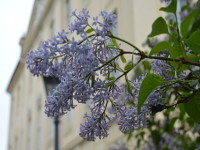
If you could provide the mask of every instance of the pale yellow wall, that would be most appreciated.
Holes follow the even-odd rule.
[[[27,69],[27,65],[24,65],[16,82],[11,93],[12,97],[9,141],[9,150],[24,150],[28,150],[28,137],[30,132],[31,134],[31,150],[38,150],[37,146],[38,144],[38,108],[40,105],[44,113],[44,103],[46,96],[43,81],[41,77],[33,77]],[[141,0],[71,0],[71,10],[77,9],[77,11],[81,10],[83,7],[87,7],[91,13],[90,15],[97,15],[100,11],[105,9],[112,12],[117,9],[118,17],[118,24],[119,36],[124,38],[140,46],[145,39],[151,28],[151,24],[153,21],[160,13],[158,9],[160,5],[159,1]],[[109,137],[102,140],[98,140],[95,142],[84,142],[79,136],[79,126],[82,121],[83,123],[83,116],[86,110],[85,105],[80,105],[70,114],[72,122],[67,124],[67,120],[71,119],[65,115],[60,118],[60,144],[61,150],[66,150],[70,149],[77,150],[98,150],[107,149],[115,141],[123,137],[122,133],[119,131],[117,126],[112,127],[109,132]],[[41,41],[50,38],[51,34],[51,24],[54,23],[54,29],[53,34],[55,34],[62,29],[67,27],[67,20],[66,0],[53,0],[53,4],[50,9],[47,16],[43,18],[41,26],[36,30],[40,33],[34,37],[33,36],[34,41],[26,40],[30,43],[26,43],[30,48],[23,51],[27,51],[30,49],[36,49]],[[40,150],[53,150],[54,140],[51,136],[50,130],[51,128],[51,119],[47,117],[43,112],[42,115],[42,145]],[[18,139],[19,147],[18,149],[16,147],[16,138]],[[31,119],[31,133],[29,130],[29,122]],[[27,33],[27,35],[32,34],[34,33]],[[31,32],[31,27],[28,31]],[[123,47],[127,49],[127,46]]]

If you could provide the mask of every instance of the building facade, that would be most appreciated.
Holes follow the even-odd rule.
[[[116,13],[118,17],[118,24],[116,32],[120,37],[124,38],[133,43],[140,46],[145,40],[148,34],[151,30],[151,24],[158,16],[163,15],[158,10],[161,5],[159,0],[154,1],[144,0],[35,0],[29,25],[26,36],[22,37],[20,41],[22,50],[21,53],[21,57],[8,87],[8,91],[11,95],[10,126],[8,144],[8,150],[54,150],[54,118],[48,118],[44,113],[44,103],[47,96],[45,88],[43,77],[33,77],[30,73],[25,63],[25,59],[28,51],[37,48],[42,41],[50,38],[63,29],[67,29],[70,22],[70,15],[72,11],[76,9],[78,11],[86,7],[90,12],[90,14],[95,16],[102,10],[107,10]],[[109,132],[109,137],[102,140],[97,140],[94,142],[87,142],[82,140],[79,136],[79,127],[81,122],[83,122],[83,116],[87,109],[85,105],[79,105],[76,109],[64,116],[60,117],[60,135],[59,133],[60,150],[101,150],[108,149],[116,141],[124,137],[116,125],[112,127]]]

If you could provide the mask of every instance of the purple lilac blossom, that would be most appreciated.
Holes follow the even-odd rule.
[[[176,136],[167,134],[168,133],[163,133],[165,134],[162,134],[159,140],[159,143],[157,144],[154,143],[152,138],[150,137],[146,146],[143,147],[142,150],[150,150],[163,149],[178,150],[186,150],[184,149],[186,148],[182,147],[181,142],[176,139]]]
[[[160,0],[162,4],[163,2],[167,3],[167,4],[171,2],[171,0]]]
[[[115,98],[117,91],[119,90],[117,86],[115,86],[110,92],[109,89],[105,87],[100,88],[101,85],[102,87],[102,83],[100,83],[98,87],[98,90],[94,90],[97,92],[91,97],[90,101],[91,103],[92,104],[90,108],[91,114],[89,115],[86,114],[85,116],[86,120],[85,121],[80,127],[80,136],[84,139],[90,141],[94,141],[96,138],[97,137],[100,139],[108,136],[108,132],[107,132],[110,126],[111,120],[112,122],[113,117],[108,115],[107,114],[106,110],[107,106],[109,100]],[[101,81],[100,78],[99,81]]]
[[[58,33],[59,34],[42,43],[37,50],[29,52],[27,59],[28,68],[34,75],[51,76],[57,77],[62,82],[49,94],[45,104],[46,109],[45,113],[49,116],[53,117],[62,115],[75,108],[74,101],[75,100],[79,103],[86,103],[87,101],[91,101],[93,106],[90,107],[91,115],[85,115],[86,121],[81,125],[80,132],[80,136],[89,141],[93,140],[97,137],[102,138],[108,136],[107,130],[109,129],[112,117],[108,116],[104,110],[109,99],[117,98],[116,91],[119,90],[117,86],[110,91],[105,85],[105,83],[110,81],[100,79],[99,77],[103,78],[107,77],[111,69],[106,66],[100,68],[98,73],[95,69],[102,65],[120,53],[114,49],[107,49],[106,46],[110,44],[109,38],[105,38],[105,34],[110,34],[110,30],[114,27],[116,23],[114,15],[104,11],[97,16],[103,19],[103,23],[98,22],[97,24],[93,23],[94,31],[96,35],[91,40],[87,39],[87,35],[86,31],[89,26],[88,21],[90,12],[84,9],[78,14],[74,11],[72,14],[75,18],[74,22],[69,27],[70,32],[81,36],[77,41],[73,36],[70,40],[67,36],[69,33],[64,30]],[[100,31],[104,36],[99,35]]]
[[[104,37],[106,35],[111,33],[108,32],[110,32],[112,28],[116,27],[117,22],[116,21],[116,17],[118,17],[114,14],[109,13],[106,11],[101,11],[101,13],[97,16],[93,18],[93,22],[94,21],[92,25],[93,26],[95,31],[98,36],[100,35]],[[103,22],[98,20],[102,19],[103,21]]]
[[[61,83],[49,94],[45,104],[46,109],[45,113],[49,116],[53,117],[62,115],[75,108],[74,101],[81,103],[91,102],[90,111],[91,109],[91,114],[85,116],[86,120],[80,127],[80,135],[84,140],[94,141],[96,137],[103,138],[108,136],[108,131],[112,117],[108,115],[106,108],[108,103],[111,103],[112,107],[111,115],[115,117],[120,129],[123,133],[131,132],[136,128],[141,127],[143,128],[147,126],[147,121],[151,116],[151,111],[148,105],[155,105],[161,102],[161,94],[156,91],[151,94],[146,101],[146,105],[142,106],[140,114],[137,114],[138,95],[141,83],[145,76],[139,78],[130,83],[133,87],[132,94],[128,93],[127,91],[120,87],[115,83],[111,88],[105,85],[111,81],[106,80],[112,70],[112,64],[104,64],[114,57],[119,55],[120,51],[112,48],[106,48],[110,43],[110,39],[105,35],[110,35],[111,28],[113,28],[116,24],[116,15],[103,11],[98,16],[94,18],[94,23],[90,26],[88,25],[89,13],[85,8],[78,15],[75,11],[72,16],[75,16],[75,20],[69,27],[70,32],[74,32],[77,36],[81,36],[78,41],[74,37],[68,38],[69,33],[63,30],[57,35],[41,44],[37,50],[28,52],[27,61],[26,60],[29,69],[33,75],[37,75],[57,77]],[[170,70],[168,65],[158,61],[154,63],[154,72],[159,75],[163,75],[166,80],[169,78],[162,69],[163,68]],[[91,38],[87,37],[86,29],[90,27],[94,29],[94,34]],[[131,101],[134,105],[127,105],[127,101]]]
[[[110,147],[108,150],[128,150],[127,146],[126,148],[126,143],[121,141],[117,141],[119,142],[115,142],[115,145]]]
[[[133,88],[132,93],[132,95],[127,91],[126,90],[118,92],[118,96],[119,95],[115,100],[115,106],[110,109],[110,113],[115,114],[116,120],[117,118],[117,123],[119,126],[119,130],[123,133],[125,134],[129,132],[133,132],[136,128],[144,128],[148,127],[147,120],[151,118],[152,114],[151,107],[149,106],[153,105],[155,106],[161,103],[162,103],[163,99],[160,91],[154,91],[150,94],[145,103],[146,104],[142,106],[141,109],[140,113],[138,115],[137,109],[138,97],[141,84],[143,79],[144,79],[144,75],[140,77],[139,77],[132,82],[131,83]],[[131,101],[130,105],[126,103],[130,102]],[[127,89],[125,88],[120,88],[123,89]]]
[[[90,16],[89,17],[89,12],[88,10],[84,8],[77,16],[76,11],[74,11],[72,12],[72,16],[76,17],[75,18],[74,22],[69,25],[69,30],[72,32],[76,31],[77,35],[79,35],[83,38],[87,37],[87,35],[85,31],[85,29],[88,27],[89,23],[88,25],[88,20]]]
[[[170,73],[171,72],[173,71],[171,66],[164,61],[162,60],[153,60],[152,67],[152,68],[154,72],[154,74],[162,76],[165,81],[166,79],[166,81],[175,79],[174,76],[171,76]],[[166,56],[162,55],[160,56],[164,57]]]
[[[100,140],[101,139],[108,136],[108,132],[107,132],[110,126],[111,125],[109,125],[112,119],[108,116],[103,114],[103,112],[102,112],[99,114],[95,112],[91,112],[93,113],[90,115],[85,114],[86,121],[80,125],[80,133],[79,135],[84,139],[88,141],[94,141],[96,138],[97,136]]]
[[[69,88],[72,86],[73,82],[71,81],[64,81],[66,82],[61,81],[61,82],[48,96],[47,100],[45,102],[45,108],[46,106],[45,112],[47,115],[52,117],[59,116],[65,114],[72,109],[76,107],[75,106],[73,100],[72,88]]]

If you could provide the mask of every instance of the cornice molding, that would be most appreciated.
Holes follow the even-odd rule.
[[[50,9],[53,3],[53,0],[48,0],[47,4],[46,5],[43,10],[38,22],[35,26],[33,26],[35,17],[36,15],[37,8],[37,4],[36,4],[38,0],[35,0],[35,1],[31,17],[28,29],[24,43],[21,55],[22,58],[25,58],[27,53],[30,49],[32,45],[35,42],[33,42],[37,36],[41,28],[46,17],[47,16]]]

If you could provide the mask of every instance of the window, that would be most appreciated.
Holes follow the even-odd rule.
[[[52,140],[54,139],[54,118],[50,118],[50,133],[49,131],[50,135],[51,136],[49,136],[51,141]]]
[[[38,115],[38,122],[37,135],[38,135],[37,138],[37,149],[40,150],[41,150],[42,146],[42,112],[43,114],[41,106],[38,107],[38,113],[37,111]]]
[[[54,21],[52,21],[50,25],[50,36],[53,37],[54,35]]]
[[[17,93],[16,105],[17,103],[16,107],[17,105],[16,110],[18,116],[20,112],[20,105],[21,107],[20,102],[21,94],[20,96],[21,92],[20,86],[18,86]]]
[[[30,114],[30,110],[28,113],[28,122],[27,135],[27,150],[31,150],[32,148],[31,143],[32,129],[32,122]]]
[[[46,0],[40,0],[36,1],[36,7],[35,16],[34,20],[33,27],[36,27],[40,20],[42,14],[46,6],[48,1]]]
[[[66,18],[67,24],[70,24],[71,20],[70,22],[71,18],[70,20],[72,11],[71,8],[71,0],[66,0]]]
[[[113,35],[118,36],[118,24],[119,23],[117,23],[115,28],[112,28],[111,30],[113,34]],[[116,21],[118,22],[118,18],[117,14],[118,16],[117,10],[116,8],[113,12],[113,14],[115,14],[117,16]]]
[[[16,150],[19,150],[19,142],[17,136],[15,139],[15,146]]]
[[[66,116],[67,116],[67,120],[66,118],[67,123],[67,127],[71,126],[72,124],[73,112],[71,111],[69,111]]]

